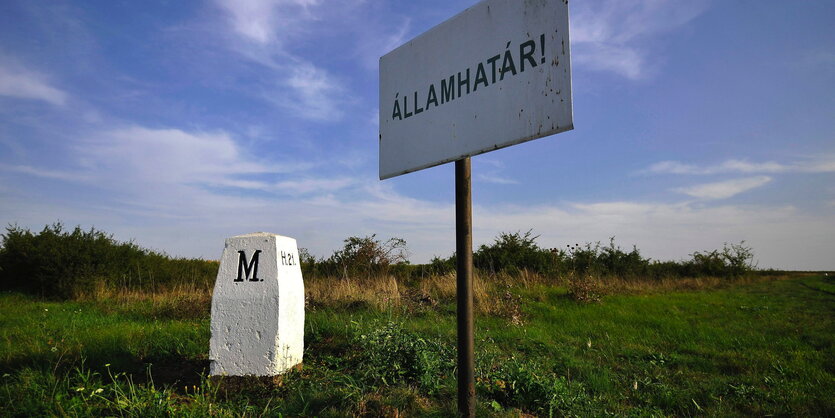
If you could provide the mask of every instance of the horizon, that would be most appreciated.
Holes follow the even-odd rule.
[[[319,0],[272,0],[129,3],[60,1],[51,5],[15,0],[0,6],[0,213],[0,223],[38,230],[57,221],[114,234],[114,238],[179,257],[218,259],[226,238],[262,230],[291,237],[317,257],[327,257],[350,236],[405,239],[416,265],[453,254],[455,246],[453,169],[450,163],[382,181],[378,180],[378,58],[477,2],[473,1],[377,2],[354,0],[334,4]],[[805,271],[835,271],[835,62],[835,29],[826,17],[835,15],[835,2],[816,1],[797,4],[773,1],[743,4],[707,0],[627,3],[609,0],[569,3],[575,130],[473,157],[473,245],[490,244],[499,233],[532,230],[542,248],[608,241],[611,236],[625,250],[635,245],[646,258],[676,261],[741,240],[753,249],[760,268]]]

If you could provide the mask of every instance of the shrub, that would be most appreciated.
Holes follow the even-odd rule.
[[[79,226],[70,231],[65,230],[61,222],[47,226],[37,234],[17,226],[9,226],[3,235],[0,250],[0,290],[15,290],[46,297],[68,298],[78,293],[89,290],[99,283],[106,285],[138,290],[152,290],[177,284],[198,284],[208,286],[213,282],[217,272],[217,262],[189,259],[173,259],[165,255],[141,248],[133,243],[117,242],[112,236],[94,228],[84,232]]]
[[[364,237],[350,237],[345,240],[343,248],[334,252],[329,259],[315,263],[319,266],[312,272],[324,275],[347,278],[351,277],[358,278],[388,274],[394,266],[408,264],[408,252],[405,240],[394,237],[384,241],[376,240],[376,234]]]
[[[548,250],[539,247],[536,243],[537,236],[532,235],[532,229],[522,234],[521,232],[509,233],[501,232],[492,245],[481,245],[473,255],[473,263],[475,268],[492,273],[501,273],[516,274],[522,270],[526,270],[545,275],[554,273],[558,267],[555,261],[555,254]]]
[[[604,292],[600,285],[587,275],[575,274],[569,280],[568,293],[571,298],[579,302],[587,303],[600,302]]]
[[[456,271],[457,265],[457,259],[454,254],[450,257],[445,259],[435,256],[430,262],[428,266],[428,273],[431,275],[442,275],[450,273]]]
[[[355,337],[355,342],[360,348],[361,356],[357,370],[362,370],[365,378],[372,384],[381,385],[413,384],[431,393],[441,388],[443,377],[453,375],[455,355],[451,347],[438,341],[425,338],[404,329],[399,323],[388,323],[383,326],[366,333],[362,333]]]
[[[752,271],[754,267],[753,260],[754,255],[752,248],[745,246],[745,241],[742,241],[738,244],[731,244],[725,243],[722,250],[716,250],[699,252],[695,252],[691,255],[692,259],[682,265],[688,276],[708,276],[732,278],[736,278]]]
[[[582,246],[578,244],[567,246],[566,261],[571,273],[575,275],[590,274],[600,276],[610,276],[624,278],[646,277],[650,264],[650,260],[642,257],[637,247],[633,245],[632,251],[626,252],[615,244],[615,237],[610,237],[610,242],[608,246],[604,247],[598,242],[593,245],[589,242]]]
[[[618,246],[615,245],[615,238],[611,236],[609,246],[603,247],[598,256],[598,262],[602,274],[621,277],[625,278],[630,277],[643,276],[646,274],[649,263],[649,259],[644,259],[640,254],[639,250],[634,245],[631,251],[627,253]]]
[[[310,277],[317,273],[317,265],[318,261],[315,256],[312,255],[307,248],[299,247],[298,250],[300,267],[302,271],[303,277]]]

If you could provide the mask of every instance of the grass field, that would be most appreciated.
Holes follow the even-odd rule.
[[[835,416],[835,283],[830,276],[796,275],[788,278],[702,290],[650,290],[605,296],[600,303],[583,304],[568,297],[566,288],[539,284],[508,287],[495,304],[503,309],[482,311],[476,319],[478,416],[560,415],[567,416],[652,416],[733,415]],[[64,415],[191,416],[285,415],[449,416],[455,413],[455,307],[450,300],[376,305],[360,301],[313,305],[307,310],[305,367],[276,379],[207,380],[209,331],[208,296],[186,292],[156,297],[101,297],[71,302],[47,302],[14,293],[0,294],[0,416]]]

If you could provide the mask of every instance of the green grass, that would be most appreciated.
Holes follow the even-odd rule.
[[[510,289],[521,297],[524,325],[518,326],[496,315],[476,318],[477,382],[479,416],[518,416],[521,411],[537,415],[602,416],[782,415],[787,416],[835,416],[835,282],[822,276],[800,276],[787,280],[776,280],[715,290],[606,296],[600,304],[581,304],[568,297],[566,289],[544,286]],[[294,416],[394,415],[395,410],[407,415],[447,416],[455,412],[455,308],[450,303],[431,308],[381,311],[364,306],[320,307],[307,312],[305,366],[276,381],[250,380],[236,386],[206,380],[209,318],[186,318],[141,303],[116,304],[111,301],[85,302],[44,302],[24,295],[0,293],[0,416],[62,415],[195,416],[285,415]]]

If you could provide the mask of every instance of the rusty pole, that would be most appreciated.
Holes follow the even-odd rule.
[[[469,157],[455,161],[456,231],[457,283],[457,344],[458,386],[458,410],[460,415],[464,417],[475,417],[474,343],[473,318],[473,294],[472,285],[473,281],[472,246],[472,209],[471,186],[471,161]]]

